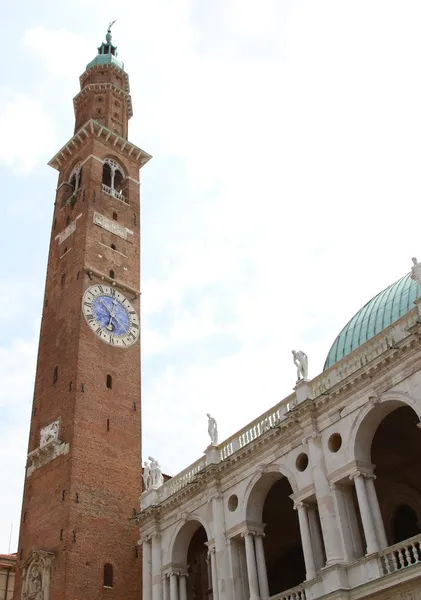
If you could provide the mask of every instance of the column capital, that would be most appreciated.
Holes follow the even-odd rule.
[[[352,481],[361,476],[362,476],[362,472],[357,470],[353,473],[349,475],[349,479]]]
[[[251,531],[247,530],[242,532],[241,531],[241,536],[243,539],[247,537],[248,536],[253,535]]]
[[[297,501],[299,502],[294,503],[293,508],[298,511],[299,510],[303,508],[307,508],[306,509],[310,506],[308,504],[302,501]]]
[[[371,479],[375,480],[376,479],[376,475],[371,471],[363,471],[357,470],[349,475],[349,479],[352,481],[359,477],[362,477],[366,479]]]

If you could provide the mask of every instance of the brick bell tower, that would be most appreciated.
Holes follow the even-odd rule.
[[[128,120],[133,115],[128,76],[112,42],[111,24],[96,56],[80,78],[81,91],[74,97],[75,134],[49,163],[59,174],[51,236],[32,413],[19,540],[15,600],[93,600],[105,598],[120,600],[139,600],[141,593],[141,564],[137,557],[137,532],[129,520],[141,493],[141,424],[139,315],[140,273],[140,222],[139,169],[152,157],[128,141]]]

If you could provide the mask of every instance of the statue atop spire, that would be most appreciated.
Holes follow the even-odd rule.
[[[115,23],[117,19],[113,20],[115,21],[110,22],[107,29],[106,40],[107,43],[111,43],[112,38],[111,29],[114,24]]]

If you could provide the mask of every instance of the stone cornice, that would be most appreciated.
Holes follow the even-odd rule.
[[[98,92],[105,91],[110,89],[118,95],[124,97],[127,103],[128,109],[128,118],[130,119],[133,115],[132,101],[129,93],[111,82],[105,82],[101,83],[95,83],[89,84],[83,87],[81,91],[74,97],[73,102],[75,114],[77,110],[79,102],[89,91]]]
[[[88,275],[91,280],[93,275],[102,281],[105,281],[109,284],[122,290],[131,293],[134,297],[131,299],[133,300],[137,299],[140,295],[140,291],[135,289],[127,284],[121,282],[117,280],[110,277],[104,273],[96,269],[89,266],[90,265],[85,265],[84,270]]]
[[[152,157],[147,153],[127,140],[107,128],[103,125],[90,118],[83,126],[56,154],[47,164],[57,170],[63,169],[77,152],[85,145],[87,140],[96,138],[100,139],[116,151],[117,151],[125,157],[136,162],[140,168],[146,164]]]
[[[84,81],[89,73],[93,70],[99,70],[104,71],[110,69],[114,70],[124,77],[125,85],[125,91],[130,94],[129,78],[127,73],[116,65],[112,63],[106,64],[93,64],[88,68],[84,72],[79,78],[80,84],[82,89],[84,86]]]

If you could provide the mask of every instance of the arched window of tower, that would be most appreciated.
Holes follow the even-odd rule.
[[[62,196],[62,205],[65,205],[68,200],[80,189],[82,181],[82,162],[78,162],[73,168],[68,179],[63,186],[64,190]]]
[[[112,158],[106,158],[104,161],[102,179],[103,191],[119,199],[126,201],[126,199],[123,195],[123,190],[125,187],[125,181],[126,179],[124,171],[120,164]]]
[[[112,376],[109,374],[107,374],[106,381],[106,387],[110,389],[112,388]]]

